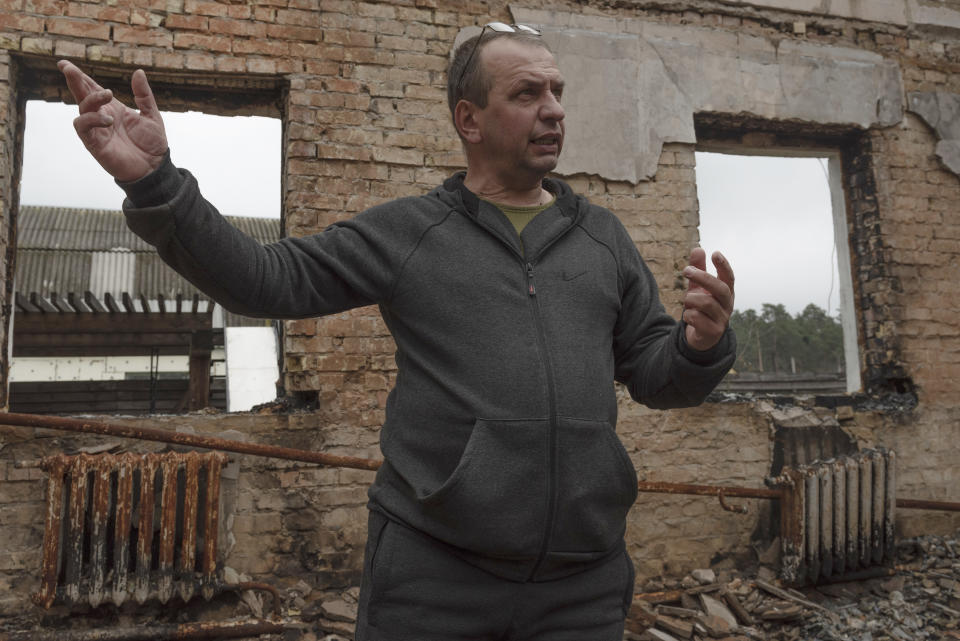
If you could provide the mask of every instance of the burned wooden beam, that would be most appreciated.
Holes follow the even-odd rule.
[[[69,292],[67,295],[67,300],[70,306],[78,313],[90,313],[92,310],[85,302],[81,296],[73,292]]]
[[[29,297],[32,305],[40,310],[40,311],[48,313],[56,313],[59,311],[43,297],[36,292],[31,292]]]
[[[87,306],[96,313],[106,313],[108,311],[94,294],[89,289],[83,292],[83,299]]]
[[[117,303],[114,297],[108,292],[104,294],[104,301],[107,307],[111,313],[119,313],[123,311]]]

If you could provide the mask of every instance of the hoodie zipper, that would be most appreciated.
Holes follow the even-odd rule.
[[[526,262],[527,280],[527,291],[536,328],[537,344],[544,364],[547,386],[549,415],[548,430],[548,476],[547,515],[540,549],[536,560],[527,579],[532,580],[540,569],[546,557],[549,547],[556,516],[558,501],[559,458],[558,453],[558,424],[555,385],[552,364],[546,342],[545,333],[534,277],[533,263]]]
[[[559,462],[558,442],[559,436],[558,418],[554,374],[545,336],[546,336],[535,283],[533,263],[526,260],[525,251],[519,254],[516,249],[486,225],[477,221],[480,227],[484,228],[515,254],[520,259],[521,267],[526,271],[526,288],[535,324],[537,344],[544,367],[548,397],[548,474],[547,517],[544,527],[540,549],[527,580],[532,580],[537,574],[544,562],[548,552],[558,508]],[[557,235],[541,248],[542,254],[571,228],[569,227],[562,233]]]

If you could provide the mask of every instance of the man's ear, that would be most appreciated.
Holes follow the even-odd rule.
[[[454,119],[456,128],[465,141],[474,144],[481,142],[482,138],[477,117],[479,109],[474,103],[462,99],[457,104],[454,111]]]

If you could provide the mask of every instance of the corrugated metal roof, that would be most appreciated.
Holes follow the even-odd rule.
[[[72,292],[82,293],[90,288],[90,277],[93,252],[25,250],[21,249],[17,253],[16,264],[15,289],[25,295],[33,291],[47,298],[53,291],[61,294]]]
[[[186,300],[199,290],[163,263],[153,248],[128,230],[121,211],[22,206],[18,222],[18,244],[15,289],[26,297],[33,291],[47,298],[54,292],[63,296],[68,293],[81,294],[89,289],[99,297],[108,291],[118,299],[125,291],[136,298],[141,295],[154,300],[159,293],[172,300],[180,293]],[[272,242],[280,238],[279,219],[228,217],[229,221],[260,242]],[[263,325],[263,319],[246,319],[227,312],[225,320],[226,326]]]
[[[106,251],[123,248],[135,251],[154,251],[151,246],[129,231],[121,211],[37,206],[21,206],[19,210],[18,227],[18,248],[78,250],[83,251]],[[280,236],[280,219],[226,216],[231,223],[260,242],[267,243],[278,240]]]

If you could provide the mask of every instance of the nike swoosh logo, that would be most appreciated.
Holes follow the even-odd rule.
[[[578,272],[570,272],[564,271],[562,276],[564,281],[571,281],[587,273],[587,270],[582,270]]]

